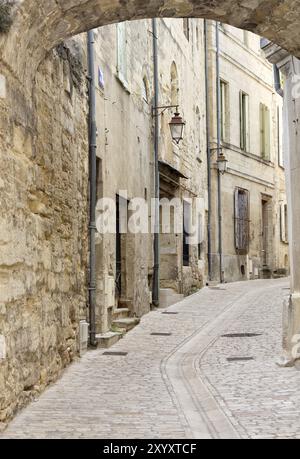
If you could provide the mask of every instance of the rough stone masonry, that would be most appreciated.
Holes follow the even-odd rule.
[[[156,17],[181,17],[186,16],[211,18],[256,32],[276,42],[294,54],[300,57],[300,40],[299,29],[300,15],[299,0],[261,0],[236,2],[229,0],[215,2],[195,0],[130,0],[126,2],[97,0],[57,0],[51,3],[40,0],[7,1],[1,0],[0,5],[0,159],[1,166],[0,187],[1,218],[0,223],[0,333],[5,342],[5,359],[0,359],[0,422],[5,422],[13,413],[58,376],[62,368],[72,360],[77,351],[78,324],[86,306],[87,214],[87,146],[86,119],[86,106],[81,100],[86,91],[86,80],[74,62],[84,62],[84,53],[77,49],[75,58],[61,48],[51,51],[66,38],[94,27],[123,20]]]

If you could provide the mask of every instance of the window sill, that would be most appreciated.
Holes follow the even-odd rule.
[[[247,157],[255,160],[266,165],[271,166],[269,167],[274,167],[274,163],[272,161],[264,159],[262,157],[250,152],[242,150],[242,149],[234,145],[224,142],[222,142],[222,148],[233,151],[237,153],[241,154]]]

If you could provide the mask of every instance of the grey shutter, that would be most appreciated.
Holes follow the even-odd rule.
[[[244,254],[248,253],[249,247],[249,195],[248,191],[244,190],[237,189],[235,192],[235,242],[236,250]]]

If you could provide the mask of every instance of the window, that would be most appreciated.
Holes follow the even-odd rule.
[[[241,90],[240,95],[240,148],[244,151],[249,151],[249,96]]]
[[[190,19],[188,18],[184,18],[183,21],[183,30],[186,37],[189,42],[190,39]]]
[[[282,108],[278,106],[277,109],[277,132],[278,152],[278,163],[280,167],[284,167],[283,147],[283,140],[282,121],[283,117],[282,112]]]
[[[280,226],[281,232],[280,230],[281,236],[281,241],[285,243],[288,243],[289,239],[288,232],[288,208],[287,204],[281,204],[280,213]]]
[[[228,111],[229,101],[228,102],[229,93],[228,91],[229,87],[228,83],[225,82],[221,80],[220,84],[220,88],[221,110],[221,140],[224,142],[228,140],[228,131],[229,125],[228,121],[229,121]]]
[[[122,84],[128,89],[128,82],[127,59],[127,26],[126,22],[122,22],[117,25],[117,71],[118,77]]]
[[[260,104],[260,153],[262,158],[266,160],[270,160],[270,112],[269,108],[265,105],[264,104]]]
[[[237,188],[235,192],[235,247],[239,254],[247,254],[249,250],[249,223],[250,225],[249,217],[249,192],[243,189]]]
[[[183,266],[189,266],[190,264],[190,248],[189,241],[190,233],[191,211],[191,205],[187,201],[183,201]]]

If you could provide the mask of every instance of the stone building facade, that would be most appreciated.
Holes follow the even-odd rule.
[[[131,202],[133,198],[143,199],[148,206],[149,221],[147,234],[124,234],[118,229],[116,233],[97,235],[97,332],[104,338],[111,335],[110,331],[118,308],[129,308],[131,316],[140,317],[151,309],[153,262],[153,235],[151,231],[151,201],[154,197],[154,119],[152,111],[154,96],[153,39],[151,19],[118,24],[104,27],[95,31],[97,87],[98,163],[98,199],[109,198],[116,202],[115,213],[120,213],[120,206],[127,207],[129,219],[134,213]],[[188,261],[183,262],[183,234],[161,230],[160,241],[160,275],[163,300],[167,294],[188,294],[202,286],[206,279],[205,244],[199,252],[199,244],[205,240],[204,226],[206,194],[206,134],[204,68],[203,20],[158,20],[157,38],[160,106],[172,106],[177,105],[186,122],[184,140],[178,145],[172,141],[169,124],[176,107],[159,111],[160,132],[159,137],[160,199],[177,199],[182,203],[184,199],[191,202],[191,213],[196,213],[194,197],[200,198],[202,204],[201,215],[203,220],[202,240],[190,248]],[[173,226],[173,214],[170,221]]]
[[[261,49],[259,37],[247,31],[239,30],[227,25],[219,25],[220,117],[220,143],[223,153],[228,161],[226,173],[221,177],[222,259],[222,277],[220,270],[218,195],[218,174],[216,166],[218,140],[217,123],[217,87],[215,83],[217,68],[217,35],[216,23],[209,23],[209,41],[210,55],[209,62],[210,108],[211,116],[210,143],[213,167],[212,176],[212,277],[215,281],[221,278],[226,282],[241,280],[287,275],[289,271],[288,251],[287,208],[283,155],[282,130],[282,118],[283,98],[275,91],[273,69],[271,64],[267,61]]]
[[[1,160],[0,195],[2,210],[0,232],[0,423],[6,421],[21,407],[57,378],[62,370],[80,353],[80,321],[88,321],[88,111],[86,37],[82,35],[57,47],[40,59],[17,67],[24,70],[24,79],[30,83],[23,88],[11,73],[11,65],[5,65],[0,81],[0,120]],[[204,30],[202,19],[163,19],[158,22],[159,99],[161,105],[178,105],[187,125],[183,142],[178,146],[171,141],[168,123],[173,111],[166,111],[160,118],[160,197],[179,198],[181,202],[200,197],[201,204],[201,239],[186,251],[183,234],[161,234],[160,240],[162,297],[167,289],[186,296],[208,282],[206,225],[208,213]],[[110,25],[96,31],[98,158],[97,164],[98,198],[109,197],[117,203],[140,197],[149,202],[154,195],[153,116],[153,57],[151,20],[118,25]],[[274,253],[276,258],[265,265],[272,272],[286,266],[286,244],[279,241],[279,202],[285,203],[283,174],[276,162],[276,136],[272,134],[271,161],[260,159],[256,143],[253,151],[236,152],[236,119],[232,118],[232,140],[223,146],[229,161],[229,172],[223,177],[224,193],[224,207],[230,216],[231,228],[225,234],[224,245],[226,252],[225,281],[262,275],[261,237],[260,233],[262,195],[272,199],[273,245],[268,254]],[[125,304],[131,316],[140,317],[150,310],[153,269],[153,236],[148,234],[122,235],[97,235],[97,333],[102,335],[112,330],[114,315]],[[275,107],[281,103],[272,86],[272,68],[240,42],[237,30],[230,33],[236,37],[226,48],[227,56],[231,47],[233,54],[222,71],[222,76],[227,83],[236,70],[234,90],[238,93],[237,82],[249,77],[253,92],[259,91],[263,103],[268,106],[275,126]],[[232,201],[236,187],[246,190],[257,197],[251,202],[253,219],[249,254],[236,254],[233,239],[234,230]],[[213,22],[209,28],[211,41],[210,74],[212,150],[216,144],[214,88],[215,83],[213,29]],[[249,70],[237,69],[236,61],[248,60],[250,55],[263,71],[254,77]],[[217,178],[215,173],[212,191],[215,204]],[[217,222],[214,216],[213,240],[217,241]],[[256,180],[247,176],[255,171]],[[126,48],[119,49],[121,39]],[[213,251],[217,254],[217,245],[215,241]],[[216,217],[216,205],[211,210]],[[241,275],[243,265],[246,274]]]
[[[1,121],[5,127],[0,132],[1,141],[4,148],[0,148],[1,166],[0,191],[1,213],[0,236],[0,331],[1,339],[0,376],[0,424],[11,417],[15,411],[57,378],[63,368],[71,362],[78,353],[79,320],[86,317],[87,296],[88,180],[88,150],[87,125],[85,45],[79,40],[68,45],[61,45],[50,53],[37,72],[31,103],[24,99],[20,91],[2,80],[0,104]],[[33,112],[36,107],[40,112],[40,116],[34,119]],[[9,96],[15,102],[7,106],[6,101]]]

